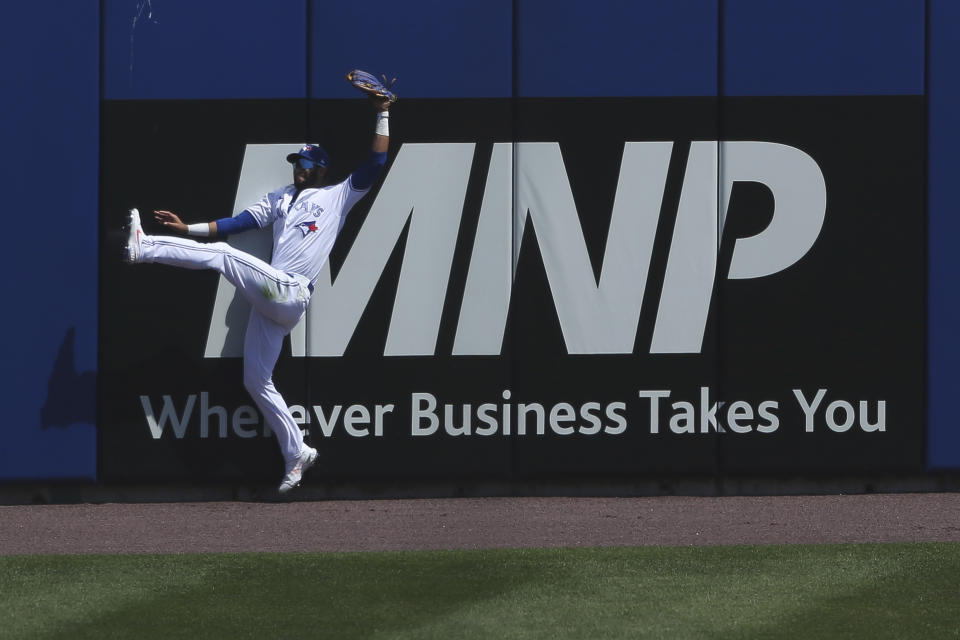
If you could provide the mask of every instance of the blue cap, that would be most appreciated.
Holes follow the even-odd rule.
[[[288,162],[295,163],[299,157],[303,157],[313,162],[318,166],[326,168],[329,163],[329,157],[327,153],[323,148],[316,144],[306,144],[297,153],[289,154],[286,158]]]

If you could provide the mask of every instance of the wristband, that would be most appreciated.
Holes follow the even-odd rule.
[[[383,111],[377,114],[377,120],[375,132],[377,135],[389,137],[389,114],[387,111]]]
[[[205,237],[210,235],[209,223],[198,223],[194,224],[187,225],[187,234],[193,236],[201,236]]]

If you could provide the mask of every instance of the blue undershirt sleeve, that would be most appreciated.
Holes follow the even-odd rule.
[[[236,216],[224,218],[216,220],[218,236],[224,236],[252,229],[258,228],[258,224],[253,216],[250,212],[245,210]]]
[[[385,165],[387,154],[386,152],[377,152],[371,151],[366,161],[362,164],[351,174],[350,178],[352,187],[356,190],[364,190],[369,188],[374,182]]]

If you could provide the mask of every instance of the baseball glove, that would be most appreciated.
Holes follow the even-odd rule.
[[[385,75],[382,76],[382,81],[372,74],[361,70],[356,69],[349,72],[346,77],[357,89],[369,95],[387,99],[392,103],[397,100],[397,96],[390,89],[396,81],[396,77],[388,83]]]

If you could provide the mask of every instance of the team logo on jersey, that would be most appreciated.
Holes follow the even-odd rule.
[[[310,233],[318,231],[318,227],[317,227],[315,222],[302,222],[297,225],[303,234],[303,237],[305,237]]]

